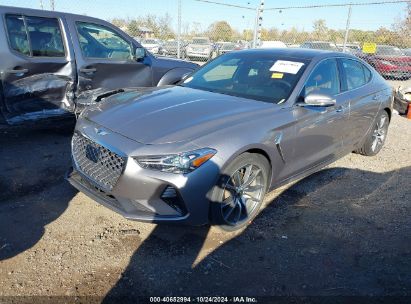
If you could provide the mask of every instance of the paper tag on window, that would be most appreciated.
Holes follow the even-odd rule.
[[[282,73],[278,73],[274,72],[274,74],[273,72],[271,78],[278,79],[282,79],[284,74]]]
[[[284,73],[297,74],[300,69],[304,64],[305,63],[289,61],[277,60],[274,64],[270,69],[270,71],[275,72]]]

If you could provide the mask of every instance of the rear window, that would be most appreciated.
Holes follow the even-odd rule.
[[[48,18],[28,16],[10,15],[6,15],[6,24],[10,47],[14,50],[25,55],[36,57],[64,57],[65,55],[63,39],[59,23],[57,19],[53,18]]]

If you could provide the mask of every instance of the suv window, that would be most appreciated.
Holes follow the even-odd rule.
[[[304,96],[312,92],[324,93],[332,96],[336,95],[340,92],[340,88],[339,73],[336,60],[334,59],[326,59],[318,64],[313,71],[310,76],[306,83],[304,90]]]
[[[114,31],[104,26],[89,23],[77,22],[76,25],[79,36],[80,46],[84,56],[88,58],[100,58],[104,59],[127,60],[132,59],[132,46],[122,37]]]
[[[355,60],[346,59],[342,59],[342,64],[346,77],[346,82],[347,90],[351,90],[359,87],[364,85],[365,84],[369,81],[371,77],[371,73],[370,72],[364,65],[359,62]],[[365,72],[368,71],[368,74]]]
[[[65,54],[63,41],[58,20],[54,18],[47,18],[27,16],[6,15],[6,23],[9,39],[10,47],[14,50],[26,55],[37,57],[41,56],[54,57],[64,57]]]

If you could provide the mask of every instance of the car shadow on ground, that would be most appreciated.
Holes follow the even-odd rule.
[[[151,234],[137,249],[131,258],[129,264],[116,284],[106,296],[104,302],[109,303],[120,300],[125,302],[139,296],[187,296],[191,295],[264,296],[270,295],[285,296],[289,295],[298,296],[368,295],[381,296],[393,295],[398,296],[410,295],[411,277],[411,247],[411,205],[411,193],[408,189],[411,180],[411,166],[382,174],[357,169],[339,168],[325,169],[290,186],[277,195],[270,195],[265,208],[247,228],[236,234],[214,231],[208,227],[188,227],[164,225],[157,225]]]
[[[64,179],[65,173],[70,165],[70,143],[71,135],[74,125],[73,121],[58,122],[54,127],[40,128],[23,127],[4,130],[0,131],[0,212],[0,261],[9,258],[13,257],[35,245],[44,234],[45,226],[58,218],[66,209],[70,201],[74,196],[76,192]]]

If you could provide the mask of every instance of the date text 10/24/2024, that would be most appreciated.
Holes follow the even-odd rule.
[[[150,297],[150,302],[153,303],[258,303],[257,299],[253,297],[246,297],[242,296],[226,297],[211,296],[189,297],[184,297],[172,296],[170,297]]]

